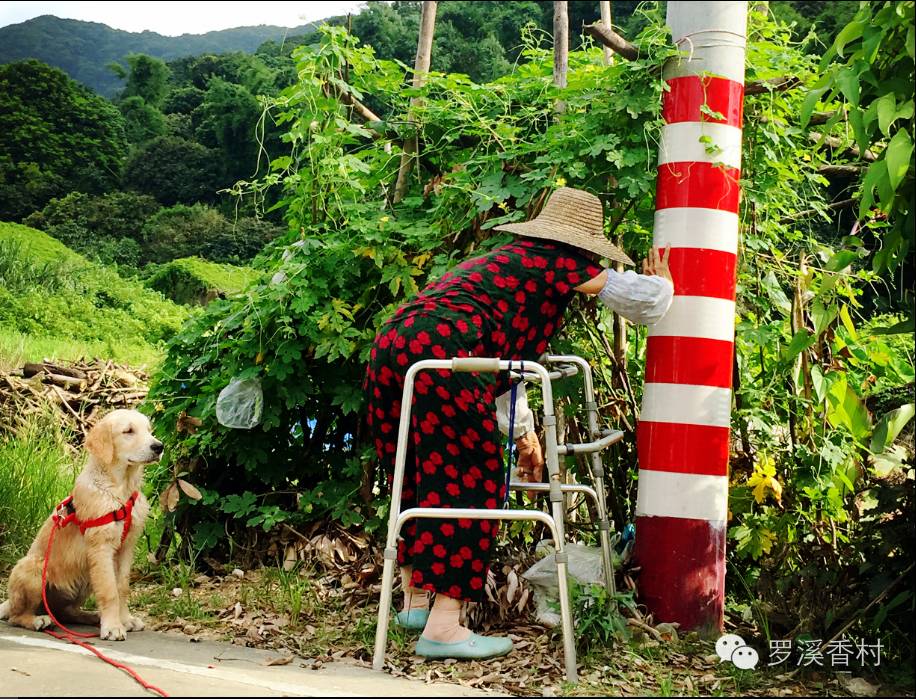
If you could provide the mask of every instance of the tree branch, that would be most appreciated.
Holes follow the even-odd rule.
[[[619,35],[611,29],[599,22],[584,26],[584,32],[606,47],[623,57],[629,60],[635,60],[638,56],[638,48]]]
[[[800,79],[795,76],[784,76],[786,77],[775,78],[764,81],[747,83],[744,92],[745,96],[785,91],[793,88],[801,84]]]
[[[786,224],[791,223],[800,218],[807,217],[821,212],[817,209],[808,209],[796,213],[791,216],[784,218],[779,221],[780,224]],[[837,210],[849,207],[855,203],[855,200],[850,198],[833,203],[826,206],[825,209],[830,210]]]
[[[831,148],[839,148],[844,145],[841,139],[831,136],[825,136],[819,132],[813,132],[808,135],[810,140],[816,143],[824,143]],[[867,150],[863,156],[858,147],[854,144],[847,147],[846,151],[855,158],[869,162],[873,162],[878,158],[871,150]]]
[[[865,169],[865,165],[856,165],[848,164],[846,165],[825,165],[818,168],[817,173],[826,177],[849,176],[857,176],[861,171]]]

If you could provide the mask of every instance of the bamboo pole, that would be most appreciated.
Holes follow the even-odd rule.
[[[414,89],[424,86],[426,80],[426,76],[429,71],[437,5],[435,1],[427,0],[422,3],[419,37],[414,69],[413,84]],[[393,200],[394,204],[400,202],[406,193],[408,185],[408,179],[415,155],[418,149],[418,139],[416,131],[405,140]],[[415,125],[412,110],[419,103],[419,99],[414,96],[411,100],[411,110],[408,114],[407,120],[409,125]]]
[[[612,10],[610,0],[601,0],[599,4],[600,5],[601,21],[608,31],[613,31],[612,22]],[[604,45],[604,61],[605,65],[613,65],[613,52],[610,47]]]
[[[568,34],[568,3],[564,0],[554,0],[554,17],[553,28],[554,50],[553,84],[557,87],[564,89],[567,85],[569,39]]]

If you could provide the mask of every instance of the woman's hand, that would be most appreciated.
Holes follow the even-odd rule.
[[[669,243],[663,251],[658,248],[652,248],[647,259],[643,260],[642,266],[643,270],[643,274],[651,276],[659,276],[673,282],[669,267],[670,251],[671,247]]]
[[[530,431],[515,441],[518,452],[517,474],[520,480],[531,483],[542,483],[544,460],[539,439],[535,431]],[[535,491],[528,491],[529,497],[535,498]]]

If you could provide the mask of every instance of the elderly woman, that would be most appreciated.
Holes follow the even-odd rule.
[[[671,303],[673,288],[666,257],[653,250],[641,274],[603,269],[596,261],[602,258],[634,264],[603,235],[603,209],[599,198],[580,190],[562,188],[555,191],[539,215],[531,221],[496,227],[517,235],[518,239],[458,265],[402,306],[381,327],[375,339],[367,374],[368,420],[379,459],[391,475],[393,469],[404,376],[409,366],[420,359],[477,356],[536,361],[562,324],[564,312],[576,292],[597,296],[603,303],[635,322],[652,324],[662,317]],[[508,434],[508,385],[505,375],[430,371],[417,375],[401,507],[498,508],[506,495],[501,431]],[[462,601],[480,601],[487,575],[492,544],[498,525],[487,520],[421,520],[407,524],[397,552],[406,599],[396,621],[407,628],[424,629],[415,651],[425,657],[482,658],[501,656],[512,650],[510,638],[477,636],[458,622]],[[543,458],[523,390],[519,392],[515,412],[520,480],[540,481]],[[430,611],[429,592],[437,593]]]

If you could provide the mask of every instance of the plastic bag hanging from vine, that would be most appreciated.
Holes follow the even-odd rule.
[[[216,414],[218,422],[222,425],[234,429],[251,429],[259,424],[262,417],[264,400],[260,381],[257,377],[244,379],[234,378],[219,394],[216,405]]]

